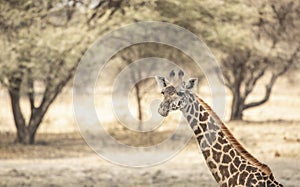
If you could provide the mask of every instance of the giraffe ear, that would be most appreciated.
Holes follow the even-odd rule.
[[[192,78],[188,80],[186,85],[186,89],[189,89],[190,90],[194,88],[197,84],[198,78]]]
[[[162,89],[166,87],[169,83],[165,77],[157,76],[155,76],[156,81],[160,89]]]

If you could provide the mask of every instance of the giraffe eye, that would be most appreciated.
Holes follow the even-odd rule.
[[[160,91],[162,92],[160,93],[164,95],[164,91]]]
[[[184,93],[182,92],[177,92],[178,97],[179,96],[183,96]]]

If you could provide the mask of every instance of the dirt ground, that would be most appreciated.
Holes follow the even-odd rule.
[[[109,186],[193,186],[212,187],[217,186],[209,172],[207,167],[194,139],[177,155],[173,158],[159,165],[145,168],[134,168],[118,166],[106,161],[99,157],[90,149],[78,133],[52,134],[38,134],[36,145],[23,146],[17,144],[13,144],[14,135],[10,133],[2,133],[0,143],[0,186]],[[277,179],[286,186],[295,187],[300,184],[300,125],[298,122],[286,121],[271,121],[262,123],[254,122],[231,122],[228,125],[235,135],[244,145],[253,154],[261,161],[269,165]],[[128,138],[128,143],[134,144],[145,141],[137,138]],[[114,132],[117,137],[123,140],[126,136],[122,130]],[[160,132],[162,136],[169,132]]]
[[[93,186],[109,187],[126,186],[190,186],[213,187],[217,186],[208,169],[194,139],[178,154],[163,163],[156,166],[143,168],[134,168],[118,166],[99,157],[85,142],[79,133],[74,121],[71,94],[63,94],[58,98],[48,112],[38,132],[35,145],[25,146],[13,143],[15,135],[13,131],[15,130],[11,112],[6,106],[9,106],[9,97],[5,94],[1,94],[0,103],[0,186]],[[258,159],[270,167],[276,179],[287,187],[295,187],[300,185],[300,102],[300,88],[298,84],[300,77],[294,80],[296,84],[292,84],[287,80],[281,80],[274,88],[272,96],[268,102],[262,106],[247,110],[245,114],[245,119],[250,121],[226,123],[235,136],[244,146],[251,153]],[[145,146],[158,143],[164,140],[174,132],[167,128],[152,134],[143,133],[142,135],[135,134],[123,129],[109,129],[110,134],[121,142],[134,146]],[[259,99],[261,95],[260,91],[253,94],[253,99]],[[166,150],[158,150],[158,154]],[[173,114],[170,118],[177,115]]]

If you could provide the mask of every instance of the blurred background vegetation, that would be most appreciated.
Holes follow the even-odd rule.
[[[258,106],[268,101],[272,93],[272,89],[279,77],[286,76],[293,76],[299,71],[300,39],[300,2],[291,0],[282,1],[276,0],[269,1],[251,0],[232,0],[228,1],[218,0],[213,1],[209,0],[198,1],[194,0],[184,1],[176,0],[57,0],[2,0],[0,4],[0,74],[1,90],[9,93],[10,106],[0,106],[12,111],[17,132],[16,141],[25,144],[34,144],[36,131],[42,123],[45,115],[51,105],[64,88],[68,88],[81,57],[90,45],[100,36],[116,28],[135,22],[153,20],[174,23],[191,31],[203,40],[213,52],[222,68],[225,84],[232,98],[230,115],[229,120],[242,120],[244,111],[250,108]],[[112,60],[120,60],[116,64],[112,73],[117,74],[127,65],[140,58],[152,56],[166,58],[180,64],[193,64],[191,59],[178,50],[166,45],[150,43],[145,43],[132,46],[116,54]],[[144,116],[143,106],[144,102],[144,95],[148,94],[146,89],[152,86],[151,80],[144,80],[135,85],[133,96],[136,100],[137,111],[136,115],[138,119],[143,120]],[[248,99],[260,81],[265,85],[260,97],[255,100]],[[205,75],[193,71],[193,66],[191,65],[189,73],[203,80]],[[133,79],[138,79],[143,70],[133,75]],[[24,107],[22,101],[26,104],[27,112],[22,111]]]
[[[226,119],[228,127],[242,144],[261,161],[271,167],[276,178],[286,186],[296,187],[300,182],[299,159],[300,133],[300,90],[299,86],[300,24],[300,1],[286,0],[189,0],[185,1],[179,0],[0,0],[0,186],[199,186],[208,187],[217,186],[209,171],[194,139],[177,155],[166,162],[156,166],[138,169],[118,166],[99,158],[84,141],[75,122],[72,107],[72,89],[73,79],[77,66],[85,52],[97,39],[115,29],[141,21],[158,21],[172,23],[187,29],[205,42],[214,55],[221,68],[226,89]],[[103,112],[103,126],[111,136],[121,143],[132,146],[148,146],[160,144],[169,137],[175,142],[179,142],[181,137],[173,137],[180,115],[171,114],[154,131],[141,133],[129,129],[119,122],[111,111],[111,88],[120,72],[137,60],[147,57],[158,57],[168,59],[183,68],[189,77],[198,77],[200,81],[195,92],[211,105],[211,95],[210,88],[204,74],[200,71],[193,59],[174,47],[157,43],[139,43],[121,50],[113,56],[96,82],[94,100],[97,111]],[[131,77],[132,82],[139,81],[130,91],[128,95],[130,113],[138,120],[147,121],[151,115],[150,106],[152,101],[162,98],[152,77],[138,81],[149,71],[137,68]],[[171,146],[157,152],[171,151]],[[161,38],[171,33],[159,33]],[[121,151],[110,147],[117,155]],[[157,71],[163,67],[152,66]]]

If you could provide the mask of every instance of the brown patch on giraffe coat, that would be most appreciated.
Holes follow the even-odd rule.
[[[222,144],[227,144],[228,143],[226,139],[223,137],[223,138],[219,136],[218,138],[218,142]],[[220,134],[219,132],[218,134]]]
[[[228,153],[231,148],[229,144],[228,144],[223,147],[223,151],[226,153]]]
[[[199,111],[199,104],[195,102],[194,105],[194,107],[196,111]]]
[[[223,154],[222,163],[230,163],[232,161],[231,157],[227,154]]]
[[[261,175],[259,174],[257,175],[256,176],[257,180],[262,180],[263,179]]]
[[[208,112],[206,112],[202,113],[204,114],[200,113],[199,118],[200,122],[201,120],[202,122],[207,120],[209,115]]]
[[[228,140],[241,156],[247,160],[262,171],[263,172],[269,176],[272,174],[272,173],[269,167],[259,161],[246,150],[235,138],[230,131],[221,120],[209,106],[201,99],[197,96],[195,94],[195,96],[198,100],[201,106],[200,105],[200,110],[202,106],[204,108],[203,110],[207,111],[220,127],[222,131],[225,135]],[[201,113],[199,119],[201,120]]]
[[[187,120],[189,123],[192,118],[189,114],[187,117]]]
[[[278,182],[274,180],[275,181],[273,181],[275,186],[283,187],[283,185]]]
[[[232,162],[229,166],[230,173],[232,173],[232,174],[238,171],[238,170],[234,165]]]
[[[196,135],[201,133],[201,130],[198,125],[197,127],[194,131],[195,136]]]
[[[217,149],[217,150],[221,150],[222,147],[221,146],[219,143],[216,143],[213,147]]]
[[[256,168],[248,165],[246,168],[247,171],[252,172],[256,172],[258,170]]]
[[[271,181],[267,181],[267,186],[270,187],[276,187],[275,184],[271,183]]]
[[[243,171],[239,176],[239,184],[244,185],[246,180],[246,177],[250,174],[245,171]]]
[[[202,152],[205,158],[205,159],[209,157],[210,155],[210,151],[209,150],[205,150]]]
[[[257,186],[260,187],[265,187],[265,186],[264,182],[260,181]]]
[[[212,173],[216,181],[220,181],[221,178],[220,177],[218,174],[218,172],[214,172]]]
[[[254,178],[252,180],[253,185],[254,183],[255,185],[258,181]]]
[[[208,122],[207,125],[209,130],[210,129],[216,131],[216,132],[220,130],[220,128],[216,125],[213,123]]]
[[[187,110],[188,113],[191,107],[191,105],[188,105]]]
[[[202,141],[200,146],[202,147],[200,148],[205,148],[209,147],[209,145],[207,141],[208,140],[203,140],[205,141]]]
[[[196,126],[198,122],[196,119],[193,119],[191,123],[190,122],[190,126],[192,127],[193,130],[194,126]]]
[[[211,161],[210,161],[207,163],[209,167],[213,169],[217,168],[216,164],[215,164]]]
[[[203,129],[203,132],[206,131],[207,127],[207,124],[203,123],[201,123],[199,124],[202,129]]]
[[[222,153],[217,151],[213,149],[212,150],[213,158],[217,163],[220,162],[221,157]]]
[[[208,141],[210,145],[214,144],[212,143],[215,142],[216,138],[216,133],[214,132],[208,131],[210,132],[206,132],[205,135],[206,140]]]
[[[204,109],[202,105],[200,105],[200,111],[204,111]]]
[[[234,165],[238,168],[240,166],[241,162],[238,157],[235,157],[233,161]]]
[[[190,114],[193,115],[195,111],[194,108],[193,104],[192,106],[191,104],[191,109]]]
[[[230,174],[228,170],[228,166],[226,165],[220,165],[219,168],[219,170],[222,176],[222,180],[224,180],[228,178],[229,178]]]
[[[234,150],[230,150],[230,152],[229,153],[232,158],[234,158],[235,155]]]
[[[237,186],[237,182],[238,174],[235,174],[235,175],[230,178],[229,178],[227,186],[229,187],[233,187]]]
[[[201,134],[198,134],[197,139],[197,140],[200,146],[200,143],[203,137],[203,136],[202,132]]]
[[[246,165],[242,163],[239,168],[239,171],[243,171],[246,167]]]
[[[252,174],[250,174],[247,179],[246,184],[246,186],[251,186],[252,183],[253,185],[252,181],[253,183],[252,179],[253,181],[254,175]]]

